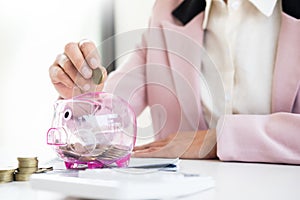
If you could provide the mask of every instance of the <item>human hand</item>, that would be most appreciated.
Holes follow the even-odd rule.
[[[58,92],[61,98],[66,99],[78,95],[82,93],[93,91],[101,91],[103,87],[104,82],[107,76],[107,72],[105,68],[101,66],[100,56],[94,43],[88,40],[83,40],[78,43],[69,43],[65,46],[64,53],[58,55],[56,59],[49,69],[49,73],[51,81],[55,88]]]
[[[174,158],[199,159],[209,159],[216,158],[216,134],[215,130],[201,130],[203,131],[191,132],[182,132],[174,134],[169,135],[167,138],[144,145],[135,147],[132,156],[135,157],[151,157],[170,158]]]

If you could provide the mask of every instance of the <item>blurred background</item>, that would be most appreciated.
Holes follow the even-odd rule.
[[[0,166],[15,161],[17,156],[38,156],[41,161],[56,157],[51,148],[46,145],[46,133],[51,124],[53,113],[53,104],[58,96],[50,81],[48,74],[48,69],[58,54],[63,52],[64,45],[70,42],[77,42],[85,38],[91,39],[98,45],[108,37],[125,32],[147,27],[148,20],[155,0],[142,1],[138,0],[91,0],[87,1],[79,0],[55,0],[49,1],[29,0],[25,1],[17,0],[4,1],[0,0],[0,93],[1,97],[0,112]],[[151,126],[151,118],[147,109],[138,120],[138,127],[146,127]],[[118,51],[121,44],[115,43],[107,53],[112,54]],[[115,67],[122,63],[120,58]]]

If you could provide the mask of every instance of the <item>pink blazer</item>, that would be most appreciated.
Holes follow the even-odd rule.
[[[203,112],[201,104],[201,96],[200,81],[202,77],[200,68],[202,62],[210,62],[202,48],[203,34],[202,24],[204,12],[200,13],[184,26],[177,22],[171,13],[182,1],[178,0],[158,0],[153,9],[153,14],[149,23],[149,28],[145,31],[141,43],[134,49],[127,49],[122,52],[126,54],[132,54],[130,59],[121,67],[110,75],[105,86],[105,90],[117,94],[130,102],[137,114],[141,113],[146,106],[150,106],[154,130],[156,138],[165,138],[168,134],[180,131],[191,131],[204,130],[208,128],[203,116]],[[263,162],[300,164],[300,39],[300,21],[282,12],[282,21],[272,88],[272,114],[264,115],[252,115],[242,114],[232,115],[224,113],[217,125],[217,154],[220,160],[229,161]],[[207,80],[208,84],[222,84],[211,81],[219,76],[211,64],[212,79]],[[133,34],[129,33],[128,37],[119,37],[120,42],[128,42]],[[219,98],[224,98],[223,94],[211,94]]]

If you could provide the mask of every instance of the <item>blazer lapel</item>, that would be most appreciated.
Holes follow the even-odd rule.
[[[272,100],[272,112],[292,112],[293,106],[297,93],[299,89],[300,79],[300,21],[282,12],[282,20],[281,29],[279,37],[278,47],[273,81]]]
[[[190,125],[190,128],[198,129],[198,127],[203,128],[207,128],[202,113],[201,102],[199,87],[201,75],[200,71],[201,61],[201,54],[203,54],[202,44],[203,36],[202,24],[203,18],[203,11],[202,13],[193,18],[189,23],[184,26],[174,24],[167,21],[162,22],[162,30],[165,43],[167,50],[167,54],[170,67],[177,96],[182,108],[182,111],[185,115]]]

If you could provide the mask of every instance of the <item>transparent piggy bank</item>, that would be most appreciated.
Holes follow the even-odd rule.
[[[112,94],[99,92],[85,94],[66,100],[59,100],[55,102],[54,111],[54,115],[51,128],[47,131],[47,144],[53,146],[58,156],[64,160],[65,164],[68,169],[89,168],[118,167],[125,167],[129,165],[130,156],[134,146],[136,138],[136,119],[135,114],[127,102]]]

